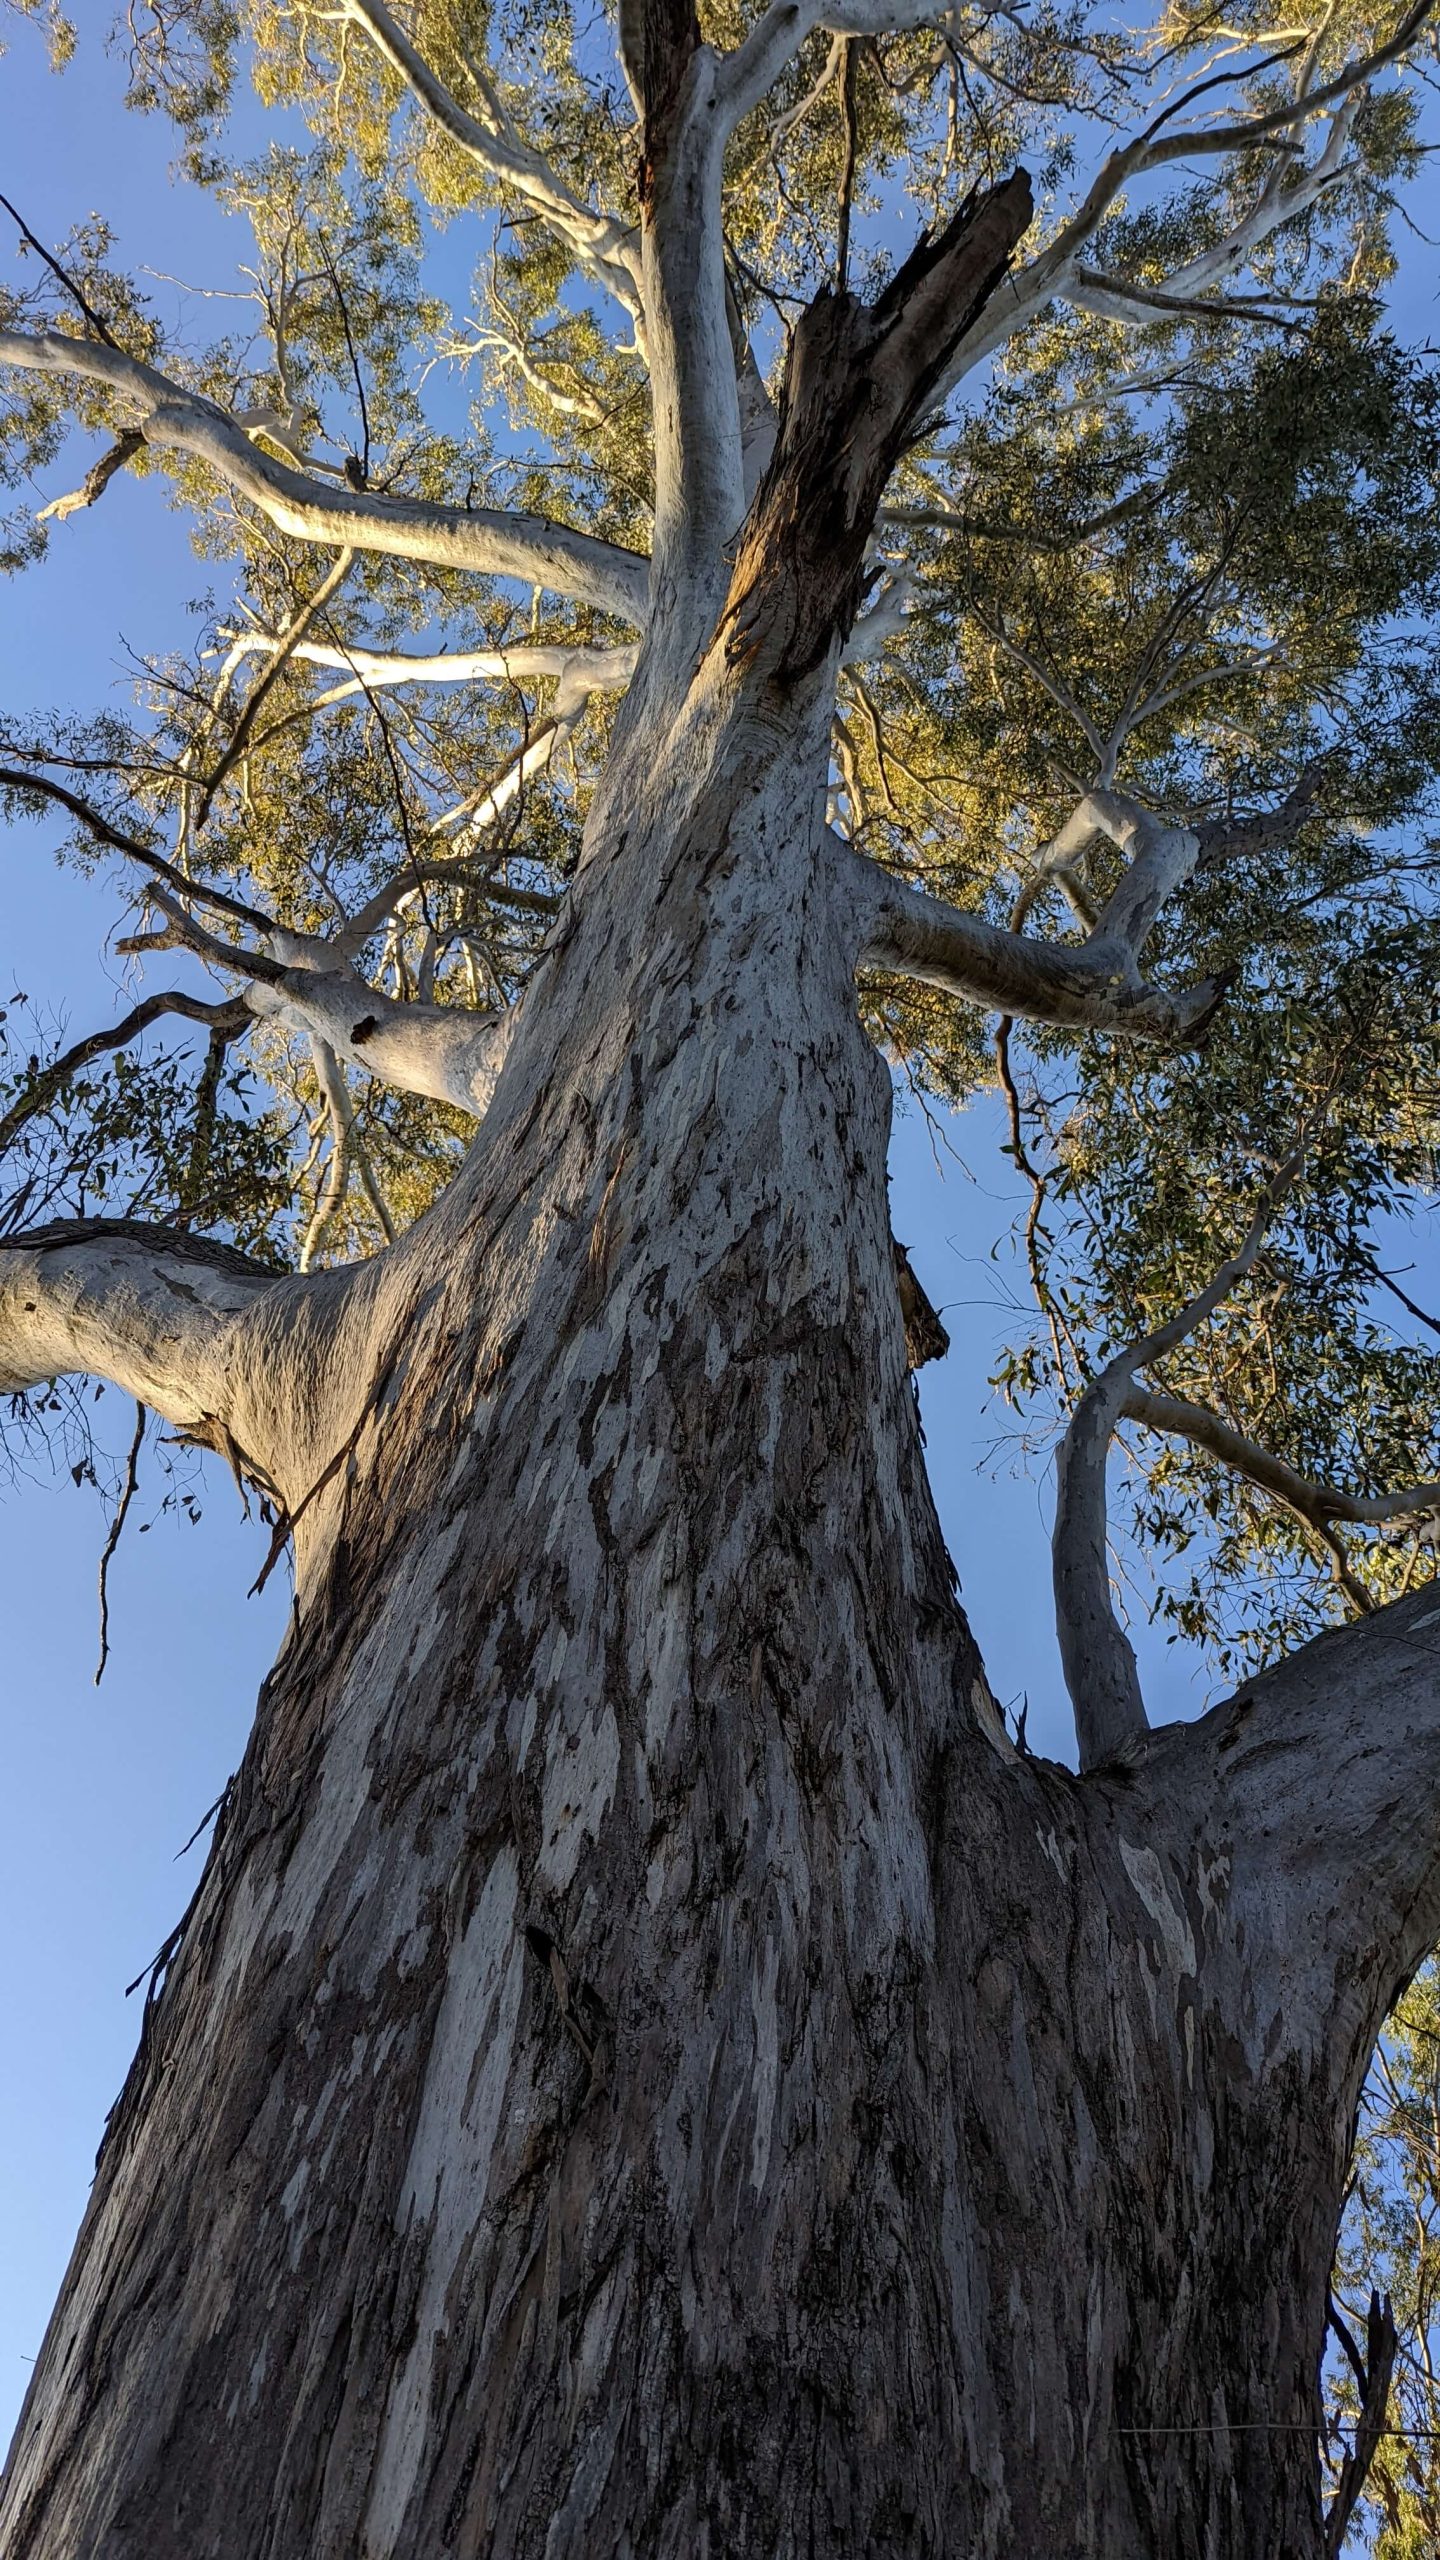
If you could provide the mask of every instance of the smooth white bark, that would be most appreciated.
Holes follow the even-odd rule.
[[[1073,945],[1046,942],[999,927],[889,876],[844,846],[861,935],[859,962],[918,978],[970,1002],[1021,1019],[1114,1032],[1176,1046],[1196,1037],[1213,1011],[1221,990],[1210,980],[1172,994],[1141,980],[1131,952],[1116,940]]]
[[[367,35],[423,107],[488,174],[522,198],[573,251],[584,272],[607,286],[634,318],[640,315],[638,243],[633,225],[590,207],[566,185],[544,156],[517,134],[495,98],[495,122],[483,123],[460,105],[382,0],[342,0],[345,12]]]
[[[1136,1371],[1161,1358],[1198,1327],[1252,1269],[1279,1202],[1299,1168],[1298,1156],[1285,1165],[1267,1188],[1240,1249],[1171,1320],[1120,1349],[1086,1386],[1076,1405],[1057,1454],[1056,1510],[1052,1538],[1053,1584],[1061,1660],[1074,1712],[1081,1770],[1089,1770],[1134,1749],[1148,1727],[1134,1650],[1118,1619],[1111,1596],[1105,1471],[1116,1426],[1126,1411]]]
[[[326,1043],[336,1056],[364,1069],[392,1087],[447,1103],[478,1117],[490,1103],[512,1029],[511,1015],[477,1015],[458,1007],[398,1002],[382,996],[349,971],[326,973],[308,968],[289,970],[281,981],[255,980],[246,989],[246,1005],[257,1019],[275,1021],[289,1032]]]
[[[237,1397],[233,1346],[237,1319],[249,1313],[276,1286],[276,1275],[215,1243],[174,1231],[119,1222],[74,1221],[0,1244],[0,1393],[22,1392],[58,1375],[84,1371],[109,1379],[180,1428],[198,1430],[209,1417],[230,1418]]]
[[[349,675],[350,681],[326,696],[328,703],[365,691],[414,684],[456,684],[479,681],[518,683],[554,680],[567,698],[594,690],[619,690],[630,680],[638,653],[634,643],[608,648],[528,643],[505,649],[456,650],[427,654],[302,642],[288,652],[303,663]],[[234,655],[274,654],[282,644],[277,636],[256,630],[224,633]]]
[[[645,618],[649,567],[640,557],[545,518],[360,492],[323,483],[266,453],[219,406],[112,347],[50,331],[0,330],[0,362],[52,377],[76,376],[114,391],[150,450],[176,450],[206,464],[282,531],[298,539],[517,579],[596,606],[640,626]]]
[[[1360,1526],[1402,1525],[1432,1518],[1440,1511],[1440,1482],[1421,1482],[1377,1495],[1358,1495],[1304,1474],[1210,1408],[1161,1392],[1132,1384],[1124,1396],[1121,1415],[1163,1435],[1183,1437],[1282,1502],[1309,1526],[1324,1527],[1336,1522]]]

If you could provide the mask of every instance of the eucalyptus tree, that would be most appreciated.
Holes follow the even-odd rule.
[[[123,880],[146,990],[123,1019],[65,1046],[22,1023],[6,1064],[0,1381],[19,1398],[97,1375],[230,1464],[295,1556],[296,1607],[193,1903],[164,1953],[5,2479],[6,2550],[20,2556],[831,2552],[1274,2555],[1337,2549],[1381,2423],[1394,2342],[1377,2307],[1350,2456],[1325,2507],[1318,2445],[1327,2290],[1357,2098],[1384,2015],[1440,1930],[1440,1614],[1413,1584],[1439,1503],[1433,1370],[1391,1250],[1434,1178],[1435,384],[1383,329],[1391,215],[1413,176],[1429,14],[1333,6],[1306,28],[1172,7],[1155,25],[926,0],[774,0],[758,13],[627,0],[615,28],[555,5],[229,9],[183,0],[127,23],[133,88],[254,235],[224,336],[167,336],[97,220],[26,253],[1,334],[15,566],[103,533],[122,474],[163,474],[221,588],[200,650],[146,661],[133,718],[11,716],[3,788]],[[1003,1375],[1028,1415],[1073,1407],[1058,1463],[1055,1589],[1080,1773],[1017,1748],[985,1682],[928,1494],[909,1366],[939,1335],[887,1221],[885,1154],[895,1063],[931,1092],[1004,1094],[1038,1306]],[[1106,1454],[1129,1426],[1140,1527],[1201,1554],[1178,1619],[1244,1659],[1242,1685],[1198,1724],[1152,1730],[1108,1580]],[[268,157],[241,164],[228,122],[242,73],[285,122]],[[435,285],[468,226],[476,275],[461,313]]]

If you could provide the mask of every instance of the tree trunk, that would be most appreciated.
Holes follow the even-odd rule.
[[[19,2429],[4,2503],[7,2560],[567,2560],[892,2555],[1298,2560],[1321,2549],[1314,2426],[1325,2289],[1354,2097],[1386,1999],[1437,1915],[1407,1870],[1340,1896],[1334,1837],[1315,1841],[1314,1652],[1233,1706],[1084,1781],[1010,1751],[984,1684],[926,1489],[885,1205],[888,1076],[856,1023],[852,947],[825,873],[823,715],[805,739],[750,721],[709,740],[697,715],[643,772],[631,741],[465,1172],[436,1212],[335,1298],[334,1337],[307,1370],[313,1497],[299,1513],[298,1610],[103,2151],[92,2201]],[[1404,1758],[1376,1788],[1372,1830],[1403,1825]]]

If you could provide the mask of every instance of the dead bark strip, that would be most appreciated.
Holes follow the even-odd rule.
[[[778,680],[792,680],[813,670],[853,625],[863,596],[865,555],[881,493],[959,341],[993,293],[1032,217],[1031,181],[1023,170],[966,201],[935,238],[923,237],[873,305],[843,290],[819,293],[796,326],[783,383],[775,446],[741,535],[723,619],[728,654],[742,663],[758,650]]]

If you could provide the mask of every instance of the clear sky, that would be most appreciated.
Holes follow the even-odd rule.
[[[220,1470],[207,1478],[200,1526],[155,1512],[163,1487],[152,1469],[111,1572],[111,1663],[97,1692],[95,1576],[105,1520],[93,1493],[41,1473],[0,1493],[0,2042],[0,2443],[7,2438],[80,2215],[103,2122],[134,2048],[140,1995],[123,1997],[177,1920],[198,1876],[204,1843],[176,1856],[235,1766],[288,1603],[282,1576],[249,1602],[264,1533],[241,1522],[235,1488]],[[893,1222],[953,1334],[950,1358],[925,1373],[923,1402],[932,1475],[969,1610],[1000,1698],[1028,1697],[1031,1747],[1068,1757],[1068,1731],[1048,1604],[1048,1479],[989,1456],[1007,1421],[985,1385],[1020,1280],[1007,1253],[991,1258],[1017,1201],[995,1110],[982,1107],[933,1131],[912,1105],[896,1119]],[[47,73],[39,30],[20,22],[0,77],[0,182],[41,238],[55,242],[92,209],[111,219],[127,262],[208,285],[226,284],[245,242],[204,197],[168,182],[169,131],[122,111],[119,75],[95,33],[109,9],[82,0],[80,54],[59,85]],[[8,714],[99,703],[128,680],[123,646],[166,648],[185,630],[184,605],[208,584],[159,483],[120,475],[97,510],[57,527],[45,566],[0,591],[0,703]],[[103,887],[56,868],[53,829],[20,826],[5,837],[0,1005],[17,986],[65,1016],[77,1035],[121,1010],[122,965],[100,949],[116,908]],[[1156,1720],[1196,1711],[1205,1694],[1196,1662],[1137,1628],[1148,1697]],[[112,1389],[98,1410],[109,1446],[125,1446],[133,1409]],[[1405,321],[1415,337],[1433,335],[1432,287],[1416,285]],[[58,467],[45,494],[73,485]]]

